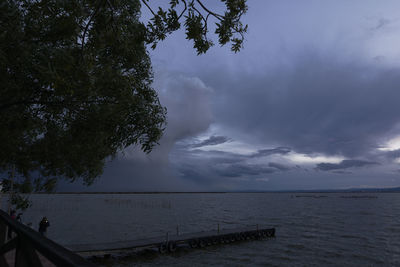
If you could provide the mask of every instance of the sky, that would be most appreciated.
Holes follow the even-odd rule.
[[[243,20],[249,27],[243,49],[238,53],[231,52],[229,47],[214,46],[205,55],[197,56],[192,43],[185,39],[184,31],[175,32],[150,52],[154,70],[154,87],[157,91],[161,102],[168,110],[166,130],[158,146],[149,154],[145,154],[135,147],[129,147],[113,161],[107,163],[104,173],[91,187],[80,189],[86,191],[197,191],[339,189],[400,186],[400,54],[400,1],[337,0],[327,1],[312,0],[292,1],[248,0],[249,9]],[[79,188],[76,184],[64,184],[65,191]],[[219,9],[215,1],[204,1],[210,8]]]

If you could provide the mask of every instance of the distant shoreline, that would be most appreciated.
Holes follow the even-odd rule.
[[[335,189],[329,190],[331,189],[323,190],[287,190],[265,191],[248,190],[238,191],[158,191],[128,192],[130,191],[124,192],[67,192],[39,193],[31,193],[34,194],[229,194],[236,193],[234,194],[251,193],[320,193],[318,194],[325,193],[400,193],[400,187],[393,188],[378,188],[362,189],[358,188],[350,189]]]

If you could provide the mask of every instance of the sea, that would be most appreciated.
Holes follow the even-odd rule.
[[[400,193],[159,193],[152,194],[35,194],[30,196],[32,206],[22,214],[22,221],[36,229],[42,217],[46,216],[49,220],[48,237],[61,245],[67,246],[73,244],[94,244],[100,242],[112,242],[138,239],[169,235],[215,230],[219,224],[220,229],[248,228],[263,227],[276,229],[276,238],[246,241],[222,245],[216,245],[198,249],[183,248],[172,254],[160,254],[155,249],[133,250],[113,255],[107,259],[89,258],[98,266],[400,266]],[[6,205],[3,196],[2,205]]]

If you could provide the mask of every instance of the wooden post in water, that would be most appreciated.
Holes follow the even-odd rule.
[[[177,224],[176,229],[176,235],[179,236],[179,226]]]
[[[220,226],[218,222],[217,229],[217,233],[221,232],[220,231]]]

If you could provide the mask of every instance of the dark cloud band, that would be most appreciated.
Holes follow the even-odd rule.
[[[376,162],[367,161],[361,160],[344,160],[337,164],[329,163],[323,163],[317,164],[316,170],[326,171],[335,170],[346,169],[350,168],[367,166],[379,164]]]

